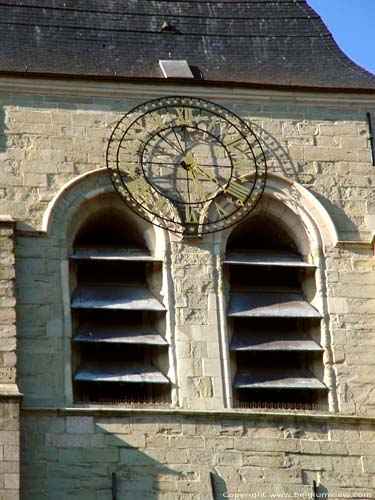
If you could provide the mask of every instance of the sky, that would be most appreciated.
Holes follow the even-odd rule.
[[[375,0],[307,0],[307,2],[321,17],[333,36],[340,48],[355,62],[369,71],[375,74]]]

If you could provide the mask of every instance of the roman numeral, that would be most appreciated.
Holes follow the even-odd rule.
[[[176,112],[178,117],[177,122],[178,126],[179,125],[193,126],[193,109],[189,107],[186,107],[182,108],[176,108]]]
[[[218,214],[221,218],[229,216],[230,214],[227,210],[222,207],[221,207],[219,203],[215,201],[214,203],[216,210]]]
[[[185,205],[185,221],[188,223],[198,223],[199,221],[199,212],[197,208],[193,207],[190,205]]]
[[[248,190],[246,186],[237,181],[234,181],[230,183],[224,191],[225,194],[228,194],[234,198],[236,198],[236,204],[239,205],[243,205],[244,201],[245,201],[249,194]]]

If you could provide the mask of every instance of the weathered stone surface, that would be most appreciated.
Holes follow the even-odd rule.
[[[214,475],[214,481],[217,486],[225,484],[225,491],[237,493],[249,491],[249,486],[267,493],[306,493],[305,471],[318,472],[322,485],[345,492],[359,488],[363,495],[373,486],[373,469],[374,445],[359,442],[360,435],[356,423],[351,424],[317,423],[312,426],[301,421],[299,427],[293,427],[293,417],[285,420],[284,433],[299,429],[306,439],[299,437],[273,438],[273,431],[280,427],[280,421],[274,420],[270,414],[268,421],[246,419],[248,428],[263,429],[263,434],[244,437],[242,425],[216,415],[208,418],[193,416],[179,416],[179,424],[173,421],[174,417],[163,416],[164,423],[151,427],[151,418],[139,416],[132,424],[133,434],[118,435],[117,431],[122,425],[122,417],[113,417],[106,423],[112,426],[104,430],[103,420],[98,417],[85,416],[59,417],[45,418],[34,427],[44,438],[39,440],[40,445],[24,447],[25,463],[30,463],[24,470],[24,484],[35,494],[62,488],[71,488],[74,492],[79,478],[86,486],[85,495],[95,491],[100,482],[110,489],[111,481],[111,471],[115,471],[120,484],[126,480],[127,494],[136,495],[150,493],[150,479],[160,494],[176,493],[186,500],[184,493],[193,491],[197,498],[206,498],[210,470]],[[71,425],[76,429],[87,426],[88,418],[94,419],[95,436],[105,437],[108,446],[99,449],[92,434],[83,436],[92,439],[77,447],[73,439],[80,437],[64,431]],[[8,481],[16,479],[13,466],[4,466],[0,471],[8,475]],[[59,420],[59,441],[52,440],[47,428],[56,427]],[[56,449],[55,460],[45,462],[45,443],[49,443],[49,453]],[[31,415],[24,417],[27,428],[33,428],[39,417]],[[370,438],[374,431],[373,426],[361,426],[363,438]],[[177,431],[180,435],[159,433],[165,429]],[[226,435],[220,434],[220,429],[228,431]],[[326,440],[327,431],[331,438],[330,442]],[[82,417],[82,425],[75,420]],[[140,478],[144,479],[142,485],[137,482]]]
[[[225,492],[249,493],[249,485],[268,492],[311,493],[311,487],[304,483],[303,474],[312,472],[311,481],[319,476],[323,486],[354,494],[352,488],[373,488],[374,426],[317,424],[271,419],[265,423],[246,417],[219,422],[217,415],[207,421],[179,416],[162,421],[161,416],[97,418],[91,414],[62,416],[26,415],[23,427],[24,459],[23,478],[28,500],[104,499],[110,496],[112,471],[118,473],[121,492],[145,499],[202,500],[209,498],[209,471],[214,466]],[[58,406],[71,402],[68,385],[71,373],[69,299],[63,297],[63,280],[69,281],[60,263],[70,254],[62,231],[58,231],[79,207],[86,194],[79,186],[66,192],[54,216],[55,229],[47,235],[19,233],[13,257],[13,228],[0,227],[0,382],[13,384],[17,379],[25,396],[25,406]],[[334,222],[340,240],[370,241],[374,225],[373,176],[364,107],[359,106],[315,105],[294,99],[289,102],[273,101],[271,97],[258,103],[233,103],[233,108],[248,122],[265,142],[270,172],[299,183],[320,201]],[[41,229],[44,213],[57,192],[80,175],[103,166],[106,143],[113,123],[139,100],[82,96],[34,95],[3,93],[0,102],[6,126],[0,132],[1,183],[0,211],[16,217],[19,230]],[[232,383],[234,368],[228,360],[228,376],[223,368],[225,329],[226,283],[220,289],[221,269],[220,255],[225,243],[218,237],[194,242],[173,240],[170,244],[168,276],[172,302],[168,307],[171,348],[177,376],[173,390],[178,391],[173,404],[190,410],[223,409],[225,383]],[[315,295],[323,294],[326,330],[325,359],[328,373],[331,367],[339,412],[375,417],[375,297],[373,248],[353,244],[325,249],[322,256],[322,286]],[[6,500],[16,499],[18,450],[17,419],[4,403],[0,408],[1,489],[8,488]],[[108,180],[105,175],[90,183],[90,189],[101,189]]]

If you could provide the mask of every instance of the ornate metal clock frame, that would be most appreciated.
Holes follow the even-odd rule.
[[[245,122],[228,109],[203,99],[174,96],[149,101],[132,109],[116,125],[109,140],[106,157],[109,174],[114,187],[124,202],[139,216],[157,226],[187,236],[199,236],[225,229],[237,223],[251,212],[260,200],[265,186],[267,169],[265,155],[257,136]]]

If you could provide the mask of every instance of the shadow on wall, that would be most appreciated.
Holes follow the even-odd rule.
[[[130,446],[128,442],[116,435],[109,436],[111,447],[116,447],[119,452],[119,460],[117,464],[109,467],[107,475],[111,478],[112,500],[120,500],[128,498],[133,498],[135,493],[138,495],[138,499],[151,500],[158,500],[158,492],[166,489],[171,492],[175,491],[176,481],[185,474],[174,470],[152,458],[135,447]]]
[[[113,433],[109,438],[112,445],[119,449],[119,463],[109,469],[112,480],[112,500],[121,500],[134,497],[135,492],[139,495],[138,499],[147,500],[158,500],[161,494],[168,492],[171,498],[181,498],[185,496],[204,494],[206,500],[219,500],[227,490],[226,484],[216,471],[209,466],[200,467],[198,473],[197,468],[185,463],[177,466],[179,470],[173,469],[162,463],[167,461],[172,463],[180,461],[179,455],[184,454],[183,450],[176,448],[167,450],[158,447],[155,442],[155,449],[150,453],[159,456],[160,462],[136,448],[128,445],[126,434],[123,439]],[[166,436],[160,436],[156,439],[162,439]]]
[[[7,139],[6,132],[7,128],[5,122],[5,112],[3,107],[0,107],[0,153],[4,153],[6,150],[6,145]]]
[[[288,149],[279,142],[274,135],[270,134],[268,131],[256,124],[251,122],[250,127],[254,132],[260,141],[265,154],[268,170],[269,172],[281,175],[287,178],[291,178],[293,180],[297,180],[298,169],[289,154]]]
[[[257,123],[249,122],[250,127],[258,137],[264,151],[267,163],[268,172],[279,175],[292,181],[296,181],[305,187],[319,200],[330,215],[333,220],[337,221],[337,225],[339,233],[346,233],[345,239],[357,239],[359,232],[358,227],[346,214],[344,209],[340,207],[338,201],[332,202],[327,196],[324,196],[314,189],[314,183],[310,174],[304,175],[306,167],[305,162],[294,161],[290,155],[287,147],[280,143],[276,137],[260,126]],[[337,200],[344,199],[341,191],[340,186],[333,185],[328,194],[332,193]],[[327,191],[328,186],[324,187]]]
[[[314,190],[310,189],[310,191],[320,202],[331,216],[333,220],[337,221],[337,227],[339,234],[345,232],[347,236],[349,234],[352,236],[348,236],[342,239],[354,239],[358,238],[359,232],[357,225],[347,216],[343,208],[339,207],[338,204],[333,202],[319,193]]]
[[[344,430],[353,430],[353,425],[331,427],[315,422],[309,423],[304,420],[299,423],[288,418],[276,422],[271,416],[268,420],[227,420],[216,422],[209,418],[188,418],[152,416],[100,416],[97,422],[92,416],[52,416],[25,412],[21,427],[22,443],[21,500],[153,500],[186,500],[190,499],[221,500],[225,498],[260,498],[259,493],[264,490],[276,497],[293,497],[297,491],[300,497],[327,498],[328,491],[323,484],[331,478],[332,466],[344,471],[346,457],[340,455],[322,454],[317,442],[326,442],[329,431],[334,432],[337,443]],[[300,438],[308,445],[306,453],[301,453]],[[357,480],[370,481],[369,475],[364,473]],[[237,442],[242,445],[242,450],[235,446]],[[348,457],[348,467],[354,457]]]

